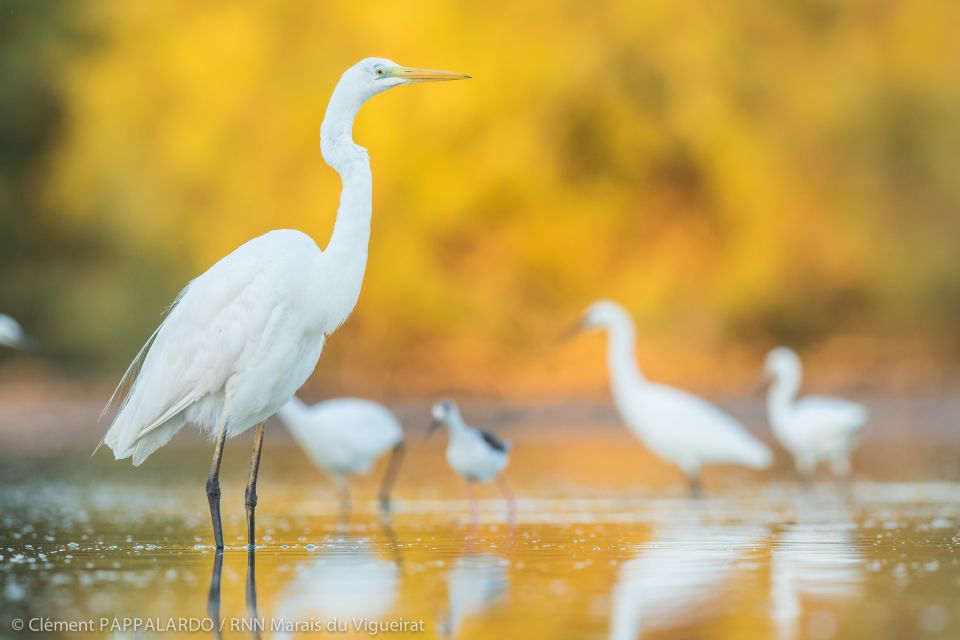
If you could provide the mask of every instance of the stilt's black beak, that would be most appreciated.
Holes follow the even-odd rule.
[[[426,431],[425,435],[425,439],[430,437],[435,430],[440,426],[441,426],[442,422],[436,419],[432,419]]]

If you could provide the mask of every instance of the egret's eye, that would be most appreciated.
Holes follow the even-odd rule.
[[[384,74],[384,70],[381,68],[377,68],[376,70],[376,74],[379,76],[383,76]]]

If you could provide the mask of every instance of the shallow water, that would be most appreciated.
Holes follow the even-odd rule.
[[[495,488],[483,489],[480,523],[471,525],[461,486],[443,465],[440,441],[416,444],[398,485],[394,513],[388,520],[375,513],[375,476],[354,485],[354,510],[347,524],[339,522],[330,486],[286,439],[267,436],[257,521],[261,545],[252,556],[245,550],[242,489],[248,442],[229,443],[225,470],[223,506],[228,547],[220,560],[212,547],[203,488],[208,446],[187,438],[138,469],[82,453],[7,457],[0,472],[1,635],[10,635],[15,619],[80,624],[89,637],[139,637],[163,628],[165,636],[284,637],[370,637],[376,623],[396,626],[378,633],[383,637],[532,638],[960,638],[960,484],[938,481],[858,480],[845,488],[826,481],[802,487],[786,472],[760,475],[731,470],[709,475],[707,499],[688,501],[672,471],[653,462],[631,439],[613,431],[610,436],[558,441],[541,433],[521,434],[510,472],[518,498],[518,516],[512,527]],[[76,638],[76,633],[52,631],[44,635]]]

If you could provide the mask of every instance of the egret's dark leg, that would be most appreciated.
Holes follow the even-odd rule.
[[[223,550],[224,546],[220,510],[220,498],[221,494],[219,480],[219,475],[227,427],[225,421],[221,426],[216,438],[214,452],[210,472],[206,484],[206,490],[214,532],[216,549]]]
[[[392,489],[394,484],[405,453],[405,442],[402,440],[393,447],[390,459],[381,484],[379,496],[381,510],[385,512],[389,512],[391,507],[390,501]]]
[[[215,557],[208,595],[207,609],[209,618],[212,622],[214,635],[215,638],[221,638],[220,628],[221,624],[220,619],[220,607],[221,579],[223,560],[223,549],[218,549],[215,553]]]
[[[255,549],[255,511],[258,500],[256,489],[264,432],[264,423],[260,422],[256,427],[254,445],[248,482],[245,492],[245,503],[247,516],[248,530],[248,541],[249,549]]]
[[[703,491],[701,478],[699,473],[688,475],[687,479],[691,498],[695,499],[699,499],[703,497]]]
[[[255,547],[251,546],[248,550],[247,576],[246,591],[246,601],[248,612],[251,622],[252,634],[253,638],[259,640],[260,636],[260,623],[258,614],[255,569]]]

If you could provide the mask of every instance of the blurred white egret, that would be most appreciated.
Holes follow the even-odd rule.
[[[325,401],[309,406],[295,396],[277,412],[277,416],[284,424],[314,464],[332,476],[336,486],[343,516],[349,513],[349,492],[347,476],[366,473],[377,458],[392,448],[392,455],[381,484],[379,496],[381,507],[388,511],[390,506],[390,493],[404,453],[404,436],[401,424],[389,409],[373,401],[355,398],[342,398]]]
[[[757,468],[769,467],[773,456],[766,446],[748,433],[736,420],[702,399],[679,389],[648,381],[642,375],[637,365],[635,353],[635,331],[631,317],[623,307],[613,301],[599,301],[588,307],[576,329],[604,329],[608,335],[608,363],[614,400],[623,420],[639,439],[656,455],[680,468],[688,480],[693,496],[700,493],[700,474],[702,466],[712,464],[734,464]]]
[[[477,521],[478,517],[477,505],[473,490],[473,483],[488,483],[499,477],[500,485],[508,507],[509,520],[513,521],[515,510],[514,498],[505,479],[501,474],[508,462],[510,445],[488,431],[475,428],[465,423],[455,402],[451,400],[441,400],[432,407],[432,420],[427,433],[428,435],[441,425],[446,425],[449,438],[446,453],[446,458],[451,468],[465,479],[473,523]]]
[[[810,396],[797,400],[796,396],[800,388],[802,375],[801,361],[794,351],[785,347],[778,347],[768,354],[765,365],[766,374],[774,379],[768,395],[768,417],[773,433],[781,444],[793,455],[798,471],[809,478],[821,461],[830,463],[832,471],[837,477],[846,478],[851,471],[849,455],[868,419],[868,411],[862,405],[840,398],[821,396]]]
[[[355,115],[368,99],[388,89],[405,84],[468,77],[448,72],[405,68],[387,59],[367,58],[345,71],[333,92],[320,129],[320,145],[324,160],[339,173],[342,181],[340,204],[330,241],[323,252],[304,232],[277,229],[244,244],[189,283],[123,377],[137,376],[103,440],[119,459],[131,457],[137,466],[189,421],[215,436],[215,451],[206,487],[217,547],[223,548],[219,506],[219,473],[224,441],[256,425],[255,445],[245,499],[249,542],[253,546],[256,485],[264,421],[288,401],[315,368],[325,340],[347,318],[357,302],[366,265],[372,208],[372,180],[368,152],[351,140]]]
[[[10,316],[5,314],[0,314],[0,345],[23,350],[31,350],[34,346],[33,342],[25,333],[19,323]]]

